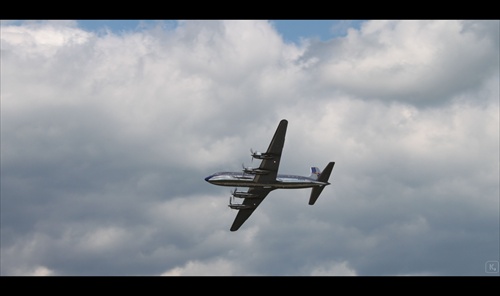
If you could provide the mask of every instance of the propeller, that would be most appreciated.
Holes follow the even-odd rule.
[[[243,177],[245,177],[246,171],[247,168],[244,166],[244,163],[242,163],[242,167],[243,171],[242,169],[243,173]]]
[[[242,167],[243,171],[247,170],[251,170],[254,168],[252,167],[245,167],[244,163],[242,163]]]
[[[251,161],[253,164],[253,161],[255,153],[252,148],[250,148],[251,156]]]

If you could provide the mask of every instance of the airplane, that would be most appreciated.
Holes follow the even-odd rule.
[[[314,205],[319,196],[325,187],[330,184],[328,181],[335,163],[330,161],[322,172],[316,167],[311,167],[311,172],[310,176],[285,175],[278,174],[278,170],[284,144],[288,121],[284,119],[280,121],[266,153],[255,152],[251,150],[251,157],[262,160],[259,168],[247,168],[243,166],[243,172],[217,172],[205,178],[206,181],[214,185],[236,187],[229,199],[229,208],[239,210],[229,231],[237,231],[250,216],[271,191],[278,189],[293,189],[312,188],[309,200],[309,205]],[[242,204],[236,204],[231,201],[231,198],[243,198]],[[248,187],[248,191],[237,191],[237,187]]]

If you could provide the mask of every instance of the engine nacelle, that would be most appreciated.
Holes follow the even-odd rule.
[[[238,198],[255,198],[259,196],[260,195],[246,192],[239,192],[235,190],[236,191],[232,192],[232,196]]]
[[[256,151],[254,152],[251,148],[250,150],[252,158],[263,160],[264,159],[273,159],[274,157],[274,155],[270,153],[263,153]]]
[[[264,175],[269,173],[269,171],[268,170],[264,170],[257,168],[248,168],[244,167],[243,170],[244,173],[256,175]]]
[[[232,209],[238,210],[253,209],[256,207],[252,205],[236,204],[229,204],[228,206]]]
[[[251,209],[255,209],[256,207],[256,205],[255,204],[249,205],[251,204],[233,204],[232,201],[231,196],[229,199],[229,203],[228,207],[230,207],[232,209],[240,210]],[[234,199],[234,196],[233,197]]]

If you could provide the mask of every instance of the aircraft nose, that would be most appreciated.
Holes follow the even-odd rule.
[[[209,181],[213,175],[211,175],[207,177],[206,176],[205,181],[209,182]]]

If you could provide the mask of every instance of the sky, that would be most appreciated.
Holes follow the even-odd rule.
[[[357,21],[189,20],[181,21],[1,21],[1,206],[0,275],[78,276],[82,275],[201,276],[357,276],[390,275],[441,276],[460,275],[497,276],[500,249],[499,136],[499,20],[375,20]],[[330,182],[314,206],[308,205],[309,189],[273,191],[237,232],[228,231],[237,212],[227,207],[231,188],[214,186],[203,180],[216,171],[241,170],[241,164],[256,166],[257,160],[251,161],[250,150],[265,151],[281,118],[289,122],[279,173],[308,175],[310,166],[324,168],[329,161],[336,161]]]

